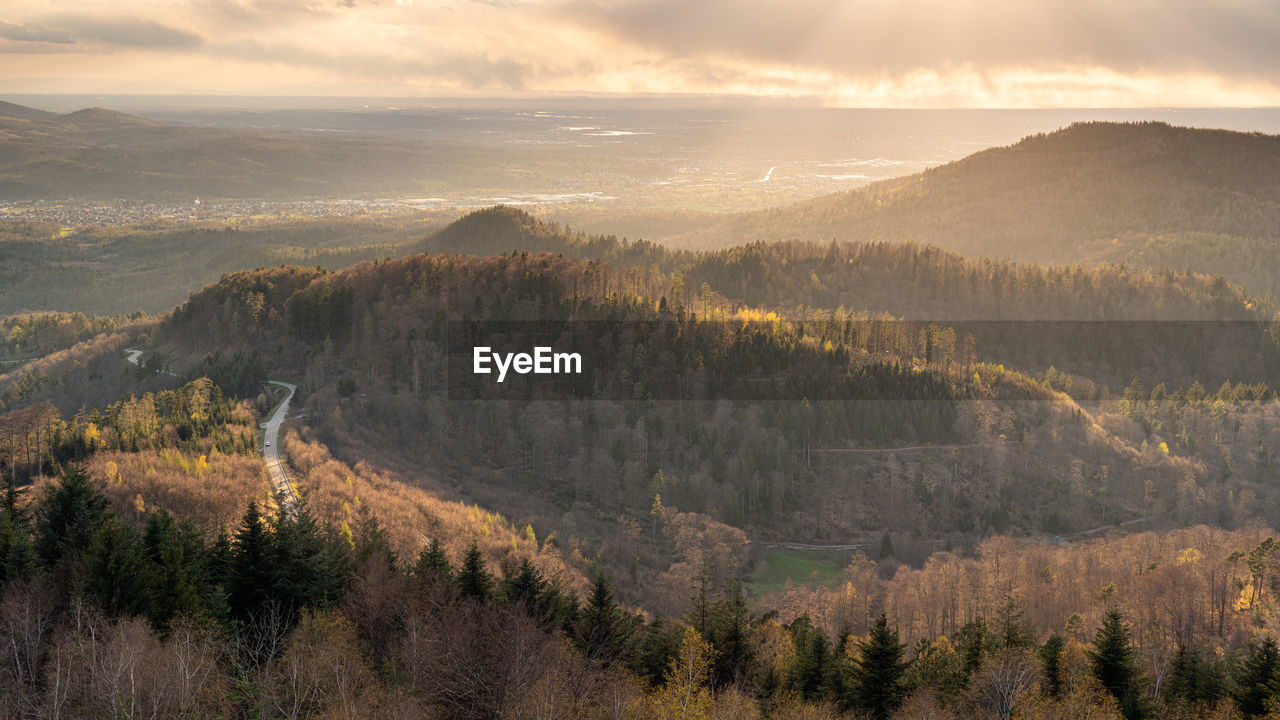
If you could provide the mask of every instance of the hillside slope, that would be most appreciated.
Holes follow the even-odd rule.
[[[938,248],[911,243],[850,243],[762,242],[720,250],[698,252],[671,250],[654,243],[572,232],[508,206],[476,211],[426,239],[421,246],[429,251],[481,255],[511,251],[546,252],[644,270],[649,278],[662,278],[653,291],[677,304],[704,297],[711,303],[761,308],[793,315],[838,310],[887,315],[954,329],[957,338],[974,335],[979,358],[1039,374],[1052,367],[1085,376],[1118,392],[1137,374],[1153,384],[1201,382],[1216,387],[1226,380],[1260,382],[1280,373],[1280,356],[1267,328],[1277,313],[1273,305],[1218,277],[1186,272],[1154,271],[1128,265],[1058,266],[965,257]]]
[[[1248,319],[1249,303],[1235,289],[1198,276],[1157,276],[1103,268],[1069,273],[965,260],[945,252],[901,246],[810,246],[782,243],[693,256],[652,249],[654,262],[631,268],[543,253],[479,257],[420,254],[337,271],[279,268],[229,274],[164,318],[14,370],[0,382],[9,409],[49,397],[67,412],[93,405],[77,397],[138,388],[119,357],[126,343],[142,343],[183,382],[203,374],[243,397],[265,376],[297,381],[302,423],[342,461],[409,482],[445,500],[473,503],[560,538],[564,548],[629,576],[623,596],[687,597],[690,569],[712,556],[721,574],[732,573],[742,559],[734,543],[689,547],[656,539],[638,546],[630,529],[653,522],[656,500],[668,512],[695,515],[686,522],[743,528],[756,537],[874,543],[886,532],[919,540],[897,544],[902,558],[947,543],[968,544],[992,532],[1070,532],[1126,521],[1242,523],[1280,507],[1267,470],[1280,460],[1275,418],[1280,409],[1263,368],[1219,367],[1216,352],[1259,363],[1259,354],[1213,343],[1205,350],[1175,333],[1125,334],[1101,348],[1050,323],[1040,353],[1056,363],[1058,349],[1080,345],[1096,367],[1034,377],[998,364],[1014,348],[1009,338],[852,308],[881,299],[883,288],[866,279],[884,275],[889,286],[916,283],[912,296],[937,308],[951,301],[1031,306],[1026,299],[1045,293],[1078,310],[1105,303],[1104,318],[1170,309]],[[584,386],[547,385],[516,396],[450,379],[457,324],[482,320],[525,348],[540,325],[531,321],[579,321],[592,332],[570,337],[591,371]],[[527,230],[545,244],[618,250],[605,240],[564,237],[508,209],[485,212],[441,237],[466,244],[464,229],[490,228],[505,243]],[[1166,358],[1138,383],[1094,391],[1090,377],[1119,376],[1147,358]],[[747,297],[782,305],[780,315],[746,304]],[[1264,348],[1266,324],[1241,319]],[[846,309],[796,306],[815,302],[840,302]]]
[[[0,117],[34,119],[45,119],[57,117],[56,113],[41,110],[5,101],[0,101]]]
[[[1280,230],[1280,136],[1175,127],[1162,123],[1098,123],[1079,123],[1053,133],[1030,136],[1011,146],[993,148],[915,175],[775,209],[738,215],[708,230],[667,239],[681,246],[731,245],[755,240],[794,239],[826,241],[913,240],[973,255],[1058,263],[1094,260],[1119,260],[1149,236],[1176,233],[1211,232],[1242,238],[1279,238]]]
[[[102,315],[139,310],[154,313],[165,312],[187,298],[190,293],[233,271],[293,262],[336,269],[364,260],[410,253],[424,234],[454,218],[453,211],[439,210],[388,217],[362,216],[334,218],[279,217],[192,221],[181,223],[82,228],[63,237],[55,225],[0,226],[0,315],[46,311],[73,312]]]
[[[750,309],[732,309],[710,289],[661,305],[662,276],[552,256],[524,254],[479,258],[418,255],[320,275],[272,270],[237,274],[196,295],[154,334],[155,343],[182,368],[214,348],[256,350],[305,387],[305,411],[321,437],[341,455],[389,466],[437,491],[559,527],[568,511],[580,533],[608,537],[606,518],[644,516],[658,492],[664,502],[760,532],[821,538],[856,533],[889,522],[896,531],[967,533],[984,527],[1077,528],[1140,511],[1144,477],[1170,493],[1194,466],[1180,455],[1151,455],[1127,419],[1102,422],[1041,383],[995,365],[978,364],[946,329],[865,314],[840,313],[799,323],[779,322]],[[617,341],[596,335],[601,347],[574,347],[608,370],[594,374],[595,390],[579,396],[545,394],[518,402],[483,393],[480,400],[447,382],[445,345],[452,324],[467,320],[499,321],[552,319],[631,323]],[[737,382],[759,383],[785,377],[792,394],[765,398],[739,393]],[[1206,400],[1202,389],[1195,402],[1253,403],[1270,401],[1270,390],[1240,389]],[[688,397],[663,391],[663,374],[673,368],[688,378]],[[926,448],[898,454],[892,447]]]

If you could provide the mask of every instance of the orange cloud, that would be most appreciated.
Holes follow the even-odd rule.
[[[1157,106],[1280,105],[1280,56],[1271,49],[1280,32],[1280,7],[1267,0],[1105,3],[1100,0],[905,0],[889,3],[858,3],[836,0],[623,0],[605,3],[573,0],[189,0],[184,3],[118,0],[107,5],[91,0],[11,2],[0,28],[0,91],[376,95],[491,95],[683,93],[800,97],[831,105],[920,107]]]

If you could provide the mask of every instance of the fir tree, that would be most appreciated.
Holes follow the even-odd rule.
[[[542,574],[528,558],[523,558],[517,568],[505,577],[501,584],[501,594],[505,601],[521,608],[532,617],[540,621],[545,627],[553,627],[562,610],[563,599],[558,590],[545,580]]]
[[[333,604],[339,599],[347,584],[352,566],[351,546],[340,538],[331,527],[321,528],[303,505],[291,518],[283,514],[277,515],[272,546],[273,553],[274,586],[278,600],[291,615],[305,607],[317,608]]]
[[[859,654],[854,667],[854,705],[878,720],[884,720],[890,717],[900,705],[905,695],[905,676],[909,663],[905,658],[905,647],[901,642],[896,628],[889,628],[886,616],[883,612],[873,626],[867,640],[858,644]]]
[[[134,614],[144,610],[144,601],[148,595],[145,591],[147,583],[147,569],[136,533],[120,524],[113,516],[109,518],[98,527],[85,553],[85,587],[87,594],[95,600],[103,610],[114,615]]]
[[[10,477],[6,484],[6,492],[0,512],[0,590],[12,581],[31,576],[35,573],[38,561],[29,533],[29,527],[26,515],[18,504],[16,486]]]
[[[1062,665],[1065,643],[1062,637],[1055,634],[1050,637],[1040,649],[1039,655],[1041,660],[1044,679],[1044,691],[1051,697],[1058,697],[1063,689],[1063,669]]]
[[[487,570],[485,561],[477,543],[473,541],[465,554],[462,564],[454,580],[454,585],[462,596],[476,599],[482,602],[487,602],[493,595],[493,578]]]
[[[375,517],[371,513],[361,516],[354,535],[354,564],[357,568],[362,566],[371,558],[377,558],[393,575],[396,571],[398,558],[385,531]]]
[[[83,471],[70,468],[62,474],[58,483],[50,488],[42,502],[36,528],[36,552],[46,568],[55,568],[68,558],[82,553],[108,515],[109,502],[106,496],[94,486]]]
[[[413,569],[413,577],[422,586],[447,586],[452,582],[453,570],[438,538],[433,538],[427,546],[421,551]]]
[[[712,634],[709,640],[718,652],[713,668],[713,684],[718,687],[733,684],[745,677],[753,660],[753,647],[750,641],[751,617],[739,586],[736,581],[731,587],[725,600],[716,604],[712,613]]]
[[[1025,613],[1021,605],[1012,594],[1006,596],[1005,604],[1000,608],[999,644],[1005,648],[1029,648],[1034,647],[1036,640],[1036,631],[1025,619]]]
[[[166,510],[158,510],[148,517],[142,540],[143,555],[147,562],[148,598],[148,615],[156,627],[162,628],[177,615],[197,613],[203,606],[200,571],[204,550],[203,543],[192,529],[179,527]]]
[[[38,565],[38,558],[25,526],[16,522],[12,518],[0,517],[0,589],[17,580],[30,577],[36,573]]]
[[[274,552],[272,540],[259,512],[256,502],[251,502],[242,520],[241,529],[236,533],[232,548],[231,561],[227,579],[228,604],[233,616],[243,621],[260,612],[270,599],[274,578]]]
[[[629,622],[617,605],[612,589],[603,573],[598,573],[589,596],[578,617],[577,644],[588,659],[608,663],[620,659],[633,630]]]
[[[636,634],[633,650],[628,661],[628,667],[637,675],[648,680],[651,686],[657,686],[662,682],[664,674],[679,651],[682,635],[680,628],[659,617],[652,622],[642,627]]]
[[[790,684],[801,697],[810,701],[824,699],[830,692],[833,678],[834,664],[830,643],[822,629],[814,626],[807,615],[802,615],[791,623],[789,628],[796,654]]]
[[[896,555],[895,552],[890,535],[887,532],[882,535],[877,561],[882,562]]]
[[[1227,678],[1222,664],[1196,646],[1183,645],[1179,647],[1175,655],[1169,681],[1167,696],[1172,699],[1179,700],[1188,705],[1213,706],[1227,693]]]
[[[1240,710],[1246,717],[1256,717],[1266,714],[1272,706],[1280,681],[1280,651],[1274,638],[1268,637],[1252,646],[1238,676],[1236,700]]]
[[[965,624],[956,635],[957,641],[957,650],[960,660],[960,668],[963,681],[966,685],[969,680],[978,670],[990,650],[993,643],[984,618],[977,618]]]
[[[688,621],[692,628],[701,636],[705,638],[710,637],[711,631],[711,623],[712,605],[709,592],[710,580],[705,565],[699,573],[697,589],[692,599],[692,607],[688,616]]]
[[[1130,633],[1119,610],[1112,607],[1105,615],[1102,626],[1097,631],[1090,655],[1093,674],[1107,691],[1115,698],[1127,720],[1143,717],[1145,709],[1142,704],[1140,690],[1142,681],[1135,653],[1130,643]]]

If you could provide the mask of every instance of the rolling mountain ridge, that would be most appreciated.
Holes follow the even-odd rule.
[[[1161,123],[1098,123],[1079,123],[1052,133],[1030,136],[1013,145],[989,149],[912,176],[884,181],[865,188],[757,212],[735,215],[709,228],[663,239],[678,247],[735,245],[756,240],[798,239],[816,241],[915,241],[950,249],[962,254],[1054,263],[1122,261],[1152,237],[1214,232],[1238,244],[1280,238],[1280,136],[1176,127]]]
[[[197,195],[226,198],[358,197],[371,193],[412,192],[422,178],[441,174],[442,153],[425,145],[392,141],[370,136],[352,137],[321,133],[223,129],[167,125],[111,110],[90,108],[59,115],[7,103],[0,110],[0,197],[15,200],[113,199],[148,200],[188,200]]]

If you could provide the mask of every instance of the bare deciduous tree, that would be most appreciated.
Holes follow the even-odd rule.
[[[993,656],[983,665],[974,682],[974,688],[993,716],[1002,720],[1010,720],[1017,709],[1031,698],[1038,683],[1039,666],[1032,652],[1022,649],[1006,649]]]

